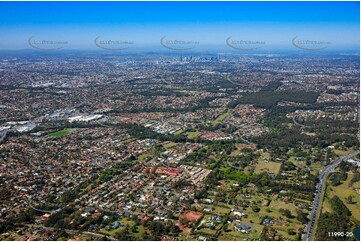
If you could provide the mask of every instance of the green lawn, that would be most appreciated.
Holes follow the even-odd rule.
[[[137,232],[133,233],[135,232],[131,232],[131,234],[140,240],[145,232],[145,230],[144,226],[140,225],[137,227]]]
[[[153,157],[152,154],[151,154],[147,152],[140,154],[137,158],[138,161],[143,161],[147,159],[145,158]]]
[[[334,153],[340,156],[345,156],[355,151],[352,149],[343,150],[337,149],[332,150],[334,151]]]
[[[130,138],[126,140],[125,140],[121,143],[126,144],[127,144],[136,140],[138,139],[135,138]]]
[[[295,218],[288,219],[278,211],[282,208],[290,210],[293,216],[296,216],[296,206],[291,203],[287,203],[282,201],[276,200],[272,200],[268,208],[270,212],[266,211],[267,207],[263,206],[260,206],[261,210],[258,214],[252,213],[251,207],[247,209],[248,218],[243,221],[251,223],[251,219],[254,223],[254,229],[260,232],[264,226],[260,224],[261,220],[259,217],[261,215],[268,216],[274,219],[279,219],[281,216],[283,220],[288,221],[285,225],[283,224],[276,224],[272,226],[274,228],[281,234],[284,240],[295,240],[294,235],[289,235],[286,229],[291,228],[297,231],[304,228],[304,225]]]
[[[134,221],[124,218],[120,221],[123,225],[122,226],[116,229],[112,229],[108,231],[106,229],[102,229],[99,231],[103,234],[109,235],[114,237],[116,233],[124,229],[127,225],[130,227],[134,225],[135,224]],[[137,228],[137,232],[132,232],[130,228],[129,231],[131,235],[139,239],[141,239],[143,234],[144,234],[145,230],[144,226],[140,225]]]
[[[208,235],[214,235],[218,232],[217,231],[216,229],[211,230],[213,229],[205,228],[201,228],[203,229],[198,229],[197,232],[202,233],[204,233]]]
[[[163,145],[165,148],[169,148],[173,147],[177,145],[177,143],[169,141],[165,142],[164,141]]]
[[[259,161],[258,164],[257,164],[254,172],[256,173],[254,174],[259,174],[263,172],[272,173],[277,175],[280,171],[281,167],[281,163],[273,162],[267,162]]]
[[[315,163],[311,163],[310,167],[313,168],[320,168],[324,166],[319,162]]]
[[[232,151],[233,152],[229,155],[233,157],[240,155],[241,153],[241,151],[239,150],[236,150]]]
[[[100,231],[103,235],[104,234],[111,236],[115,236],[116,233],[123,229],[123,227],[120,227],[116,229],[112,229],[108,231],[105,229],[100,229]]]
[[[68,130],[63,130],[55,132],[49,134],[50,137],[55,137],[53,138],[69,135],[70,133],[70,131]]]
[[[179,135],[183,133],[185,131],[181,130],[178,130],[178,131],[173,134],[175,135]]]
[[[223,122],[223,120],[229,116],[231,112],[230,108],[229,110],[228,108],[227,111],[218,116],[212,123],[213,126],[215,126]]]
[[[343,202],[347,208],[351,211],[353,217],[359,221],[360,221],[360,196],[357,192],[358,190],[357,188],[359,183],[355,183],[352,187],[349,187],[349,184],[353,176],[352,172],[351,174],[348,174],[347,180],[342,182],[343,183],[338,186],[334,187],[329,184],[328,186],[327,193],[327,197],[332,199],[333,195],[337,195]],[[349,204],[345,201],[348,196],[352,196],[353,198],[353,204]],[[327,208],[327,203],[326,205],[326,210]]]
[[[217,215],[222,216],[229,213],[230,211],[230,209],[228,208],[217,206],[213,208],[215,209],[210,213]]]
[[[195,131],[193,132],[188,132],[186,133],[188,137],[188,138],[192,139],[197,138],[200,132],[199,131]]]

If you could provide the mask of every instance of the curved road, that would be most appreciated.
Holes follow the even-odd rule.
[[[312,241],[315,231],[315,226],[317,221],[317,217],[319,213],[320,208],[322,207],[323,193],[326,184],[326,180],[330,172],[334,170],[341,162],[349,159],[359,154],[359,150],[346,156],[342,157],[335,162],[329,165],[322,170],[321,169],[320,173],[318,177],[320,182],[316,185],[316,191],[311,213],[310,220],[305,229],[305,232],[303,240],[306,241]]]

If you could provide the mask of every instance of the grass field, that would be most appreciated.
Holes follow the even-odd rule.
[[[331,206],[327,198],[325,199],[324,200],[322,207],[322,213],[328,212],[332,212]]]
[[[54,132],[49,134],[49,136],[54,138],[68,135],[70,134],[70,131],[68,130],[62,130],[60,131]]]
[[[286,209],[290,210],[293,215],[296,215],[296,207],[291,203],[287,203],[282,201],[274,200],[269,204],[269,208],[272,209],[276,209],[278,212],[280,208],[285,209]]]
[[[296,156],[290,156],[288,160],[288,162],[290,162],[296,165],[296,166],[300,166],[301,167],[306,166],[306,162],[305,162],[302,160],[298,160],[297,161]]]
[[[216,206],[212,212],[212,214],[213,214],[221,216],[225,216],[224,215],[229,213],[230,211],[230,209],[228,208],[217,206]]]
[[[103,235],[104,234],[111,236],[115,236],[116,233],[123,229],[123,227],[118,227],[120,228],[110,230],[108,231],[105,229],[100,229],[100,231]]]
[[[244,199],[254,204],[258,204],[261,210],[257,213],[253,211],[251,207],[246,208],[243,212],[244,212],[246,216],[244,216],[237,221],[235,220],[231,223],[227,223],[227,230],[226,232],[222,229],[220,234],[217,239],[225,241],[228,240],[236,240],[240,241],[247,240],[258,240],[265,226],[262,222],[263,218],[267,216],[275,221],[275,224],[271,226],[280,234],[283,240],[290,241],[297,240],[296,235],[289,235],[287,230],[292,229],[296,232],[303,229],[304,225],[296,219],[296,211],[298,207],[292,203],[288,203],[271,197],[257,194],[252,196],[248,198],[237,197],[237,198]],[[251,231],[247,233],[238,232],[234,230],[234,226],[240,223],[246,224],[251,227]],[[215,210],[220,214],[227,212],[224,208],[219,206],[225,205],[227,204],[221,203],[216,206],[214,211],[212,211],[212,215]],[[293,217],[289,218],[285,217],[280,211],[280,209],[289,209]],[[271,200],[270,204],[267,206],[262,203],[267,199]],[[229,210],[231,207],[229,205]],[[202,230],[201,232],[206,232]]]
[[[342,182],[343,183],[338,186],[334,187],[335,186],[328,185],[326,193],[327,194],[327,198],[331,198],[335,195],[337,195],[343,202],[347,208],[351,211],[352,215],[356,220],[360,221],[360,195],[357,193],[359,185],[359,182],[355,183],[352,187],[349,187],[350,180],[351,180],[353,176],[352,172],[351,174],[348,174],[347,180]],[[348,196],[352,196],[353,198],[353,204],[349,204],[345,201]],[[328,201],[325,201],[324,205],[323,206],[326,211],[329,209]]]
[[[192,139],[197,138],[200,132],[199,131],[195,131],[193,132],[188,132],[186,133],[188,137],[188,138]]]
[[[219,237],[218,236],[218,240],[224,240],[222,241],[229,240],[236,240],[240,241],[245,240],[258,240],[262,231],[264,226],[259,223],[261,222],[258,217],[258,216],[259,215],[254,213],[251,209],[247,209],[246,213],[249,217],[244,217],[240,219],[240,222],[239,222],[235,220],[231,223],[227,224],[227,232],[222,231]],[[251,227],[251,231],[248,233],[243,233],[234,229],[235,224],[236,225],[240,223],[241,223]]]
[[[313,168],[320,168],[324,166],[319,162],[315,163],[311,163],[310,167]]]
[[[236,150],[232,151],[233,152],[229,155],[232,156],[237,156],[241,154],[242,154],[243,151],[241,151],[245,148],[252,149],[250,150],[255,150],[255,145],[251,143],[249,144],[239,143],[237,143],[235,144]]]
[[[239,150],[236,150],[232,151],[233,152],[229,155],[233,157],[240,155],[241,153],[241,151]]]
[[[236,143],[235,145],[238,150],[242,150],[244,148],[248,148],[254,150],[256,149],[256,147],[254,143],[244,144],[246,143]]]
[[[201,228],[203,229],[198,229],[197,232],[199,232],[203,234],[203,233],[209,236],[211,235],[215,235],[217,231],[218,230],[213,229],[215,230],[212,230],[208,228]]]
[[[109,235],[114,237],[116,233],[124,229],[126,226],[127,225],[130,227],[134,225],[135,224],[134,221],[133,221],[126,219],[122,219],[121,222],[123,225],[120,227],[116,229],[112,229],[108,231],[106,229],[102,229],[99,231],[103,234]],[[142,238],[142,234],[144,234],[145,230],[144,226],[140,225],[137,228],[137,232],[132,232],[130,229],[129,231],[131,235],[136,237],[136,238],[140,239]]]
[[[246,236],[248,235],[242,235],[242,233],[241,232],[237,232],[232,230],[233,231],[229,231],[225,232],[223,230],[218,238],[218,240],[223,241],[240,241],[248,237]],[[231,229],[233,229],[232,227]]]
[[[141,225],[140,224],[137,228],[137,232],[131,232],[131,234],[140,240],[141,240],[142,236],[143,235],[145,231],[145,227]]]
[[[294,235],[290,235],[287,233],[287,229],[293,229],[294,231],[298,231],[299,229],[303,229],[304,225],[295,218],[287,218],[283,215],[279,211],[281,208],[290,210],[292,215],[296,217],[296,213],[297,207],[291,203],[287,203],[282,201],[276,200],[272,200],[269,206],[268,205],[268,210],[267,212],[267,207],[263,206],[261,207],[261,211],[257,214],[259,215],[263,215],[268,216],[274,219],[282,218],[285,222],[285,224],[276,224],[271,227],[275,228],[282,236],[283,240],[287,240],[291,241],[296,239]],[[255,223],[255,225],[259,226],[257,222],[255,221],[261,221],[257,217],[252,214],[253,215],[249,215],[249,218],[253,220]]]
[[[257,164],[254,172],[256,173],[254,174],[259,174],[263,172],[272,173],[277,175],[280,171],[281,167],[281,163],[273,162],[267,162],[259,161],[258,164]]]
[[[185,131],[181,130],[178,130],[178,131],[173,134],[175,135],[179,135],[183,133]]]
[[[150,153],[144,152],[146,153],[143,153],[137,157],[138,162],[139,161],[143,161],[147,158],[149,157],[153,157]]]
[[[173,147],[177,145],[177,143],[169,141],[165,142],[164,141],[163,145],[165,148],[169,148]]]
[[[127,144],[136,140],[138,139],[134,138],[130,138],[128,139],[127,139],[121,142],[124,144]]]
[[[213,126],[215,126],[223,122],[223,120],[229,116],[231,112],[230,108],[229,110],[228,108],[227,111],[218,116],[212,123]]]
[[[343,150],[335,149],[332,151],[336,152],[334,153],[340,156],[345,156],[355,151],[356,150],[351,149],[345,150],[347,151]]]

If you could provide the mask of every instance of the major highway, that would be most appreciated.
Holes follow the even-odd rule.
[[[310,220],[305,229],[305,233],[303,239],[305,241],[313,240],[313,238],[315,231],[315,226],[317,221],[317,217],[321,208],[323,199],[323,192],[326,186],[326,180],[330,172],[334,170],[341,162],[349,159],[359,154],[359,150],[346,156],[342,157],[335,162],[327,166],[322,170],[321,169],[318,177],[319,179],[319,183],[317,183],[315,197],[313,202]]]

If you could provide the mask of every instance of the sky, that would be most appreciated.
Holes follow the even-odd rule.
[[[300,40],[319,41],[318,46],[327,45],[327,49],[358,49],[360,40],[359,25],[360,17],[359,2],[0,2],[0,50],[25,49],[35,48],[29,42],[41,47],[48,47],[52,44],[41,45],[43,40],[50,41],[60,41],[63,49],[100,49],[95,43],[108,47],[114,47],[125,46],[130,49],[155,49],[167,48],[160,44],[163,37],[163,44],[174,47],[169,41],[176,40],[197,42],[183,46],[195,48],[209,48],[232,49],[225,40],[238,41],[244,40],[263,43],[260,45],[252,44],[251,48],[260,46],[265,49],[280,49],[295,48],[292,39]],[[121,41],[131,43],[127,45],[105,45],[104,40]],[[318,48],[315,44],[311,48]]]

